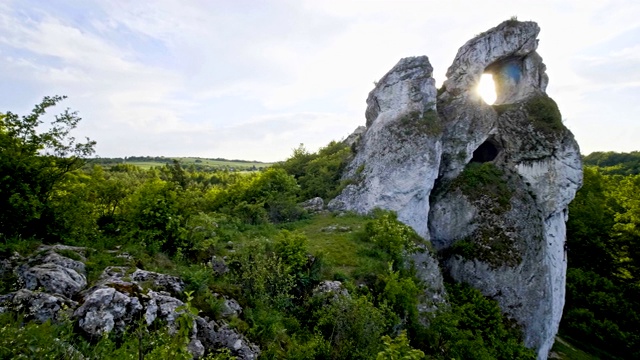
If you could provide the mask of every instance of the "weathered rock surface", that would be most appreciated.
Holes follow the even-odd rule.
[[[97,282],[86,289],[84,255],[87,249],[60,245],[40,247],[34,256],[25,259],[17,255],[0,262],[1,275],[5,278],[13,273],[24,288],[14,292],[0,296],[0,313],[13,312],[24,314],[26,320],[34,320],[40,322],[74,319],[85,334],[94,337],[113,331],[121,332],[141,318],[149,325],[158,320],[166,323],[170,332],[176,331],[176,320],[183,312],[184,303],[175,297],[184,291],[184,282],[177,277],[128,267],[114,266],[105,268]],[[206,320],[198,316],[194,320],[191,340],[187,348],[196,359],[209,352],[226,346],[237,359],[256,359],[260,353],[259,348],[227,325]],[[225,298],[224,311],[226,316],[238,316],[243,310],[235,299]],[[59,254],[67,254],[81,260],[74,260]]]
[[[441,151],[440,139],[442,134],[440,121],[436,113],[436,95],[435,82],[432,76],[432,68],[426,56],[403,59],[380,80],[368,96],[366,114],[367,128],[361,135],[356,150],[356,156],[347,168],[346,177],[353,179],[355,183],[346,187],[343,192],[329,203],[329,208],[333,210],[350,210],[362,213],[366,213],[378,207],[397,211],[399,219],[413,227],[421,236],[428,237],[427,220],[429,208],[429,194],[437,177]]]
[[[75,308],[78,303],[60,295],[55,295],[39,292],[35,292],[26,289],[22,289],[15,292],[0,296],[0,313],[9,312],[19,312],[24,314],[26,320],[32,319],[42,323],[48,320],[55,321],[60,320],[61,311]]]
[[[30,259],[16,269],[17,274],[21,283],[24,284],[24,288],[31,290],[41,289],[48,293],[62,295],[66,297],[72,297],[85,287],[87,283],[84,263],[58,254],[55,250],[70,250],[66,248],[42,247],[38,249],[38,255]]]
[[[399,219],[431,242],[441,255],[441,267],[455,280],[469,283],[499,303],[504,312],[522,326],[526,345],[537,350],[539,360],[546,358],[557,331],[563,308],[566,265],[564,250],[567,209],[582,181],[581,163],[578,146],[569,130],[565,128],[556,104],[545,93],[548,80],[542,59],[536,52],[539,27],[535,23],[509,20],[467,42],[458,52],[436,99],[428,60],[424,57],[402,59],[376,86],[367,99],[366,127],[355,147],[357,152],[344,177],[354,182],[329,204],[329,208],[367,213],[376,207],[397,211]],[[493,74],[498,96],[495,106],[487,105],[475,91],[483,72]],[[435,259],[418,260],[421,265],[420,277],[437,288],[441,280]],[[438,289],[432,295],[436,302],[440,293]]]
[[[324,210],[324,201],[323,199],[319,197],[315,197],[315,198],[310,199],[299,204],[303,209],[313,213],[314,212],[320,212]]]
[[[217,323],[213,321],[208,322],[200,317],[196,317],[196,323],[198,330],[198,339],[206,348],[217,349],[223,347],[230,349],[233,355],[242,360],[254,360],[258,358],[260,351],[258,347],[250,342],[241,334],[230,328],[226,325],[221,326]]]

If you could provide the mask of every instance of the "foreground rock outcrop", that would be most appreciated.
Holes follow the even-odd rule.
[[[539,359],[545,359],[557,333],[564,303],[566,265],[565,244],[565,225],[568,205],[582,183],[581,160],[578,146],[571,133],[563,124],[557,104],[545,94],[548,79],[542,59],[536,52],[539,29],[536,23],[510,20],[473,38],[460,48],[437,96],[430,64],[426,56],[403,59],[379,81],[367,100],[366,127],[357,140],[351,140],[357,152],[345,175],[352,183],[335,199],[329,203],[329,208],[367,213],[377,207],[396,211],[400,220],[411,226],[423,237],[430,240],[440,254],[440,268],[455,280],[471,284],[485,295],[498,301],[504,313],[522,326],[525,344],[537,351]],[[498,97],[494,105],[487,105],[475,91],[483,72],[493,74]],[[432,270],[422,276],[429,284],[441,281],[440,269],[426,266]]]
[[[5,278],[8,273],[16,274],[19,290],[0,296],[0,314],[9,311],[23,314],[25,319],[39,322],[73,320],[84,334],[95,339],[106,333],[124,331],[142,318],[148,326],[157,321],[167,324],[170,333],[176,330],[176,320],[184,311],[185,303],[177,298],[184,290],[184,282],[177,277],[126,266],[114,266],[105,268],[100,277],[91,287],[87,287],[84,259],[85,248],[57,245],[40,247],[34,256],[23,258],[18,255],[3,260],[0,270]],[[188,349],[196,359],[221,348],[228,348],[237,359],[254,360],[260,355],[260,349],[223,321],[215,321],[195,316]],[[234,299],[224,299],[224,316],[238,315],[243,310]]]

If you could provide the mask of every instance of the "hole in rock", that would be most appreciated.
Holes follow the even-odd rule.
[[[491,76],[492,84],[492,88],[496,95],[492,102],[485,100],[488,104],[494,105],[507,104],[521,99],[523,94],[527,90],[522,86],[526,87],[528,83],[522,82],[523,70],[523,59],[519,57],[509,57],[498,61],[491,64],[485,68],[485,73],[483,77],[486,75]],[[484,86],[489,87],[489,85]]]
[[[488,140],[483,143],[473,152],[473,156],[470,162],[483,163],[492,161],[496,158],[500,151],[497,145],[491,140]]]
[[[486,103],[490,105],[494,104],[497,98],[496,87],[494,82],[493,75],[489,73],[484,73],[486,74],[482,74],[480,81],[477,88],[477,92]]]

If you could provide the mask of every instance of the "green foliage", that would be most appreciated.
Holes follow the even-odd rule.
[[[384,288],[380,296],[380,301],[384,303],[405,323],[414,323],[418,322],[418,317],[417,306],[423,289],[419,288],[413,277],[403,277],[398,271],[394,271],[390,263],[388,274],[382,277]]]
[[[267,305],[279,310],[285,309],[291,305],[292,296],[291,292],[295,284],[295,277],[290,271],[290,267],[278,256],[273,253],[269,243],[263,240],[254,240],[244,245],[240,252],[234,255],[231,265],[234,282],[239,286],[243,295],[251,305]]]
[[[604,174],[615,175],[636,175],[640,174],[640,151],[633,151],[629,153],[607,152],[594,152],[586,156],[583,156],[583,162],[585,166],[595,166],[599,167],[599,171]]]
[[[332,141],[327,146],[322,148],[316,153],[309,153],[302,144],[294,151],[292,156],[284,162],[275,165],[275,167],[283,169],[288,173],[296,178],[301,187],[300,198],[304,200],[316,197],[321,197],[326,200],[330,199],[338,195],[342,190],[345,184],[340,183],[340,179],[346,166],[352,157],[352,152],[350,147],[343,143]]]
[[[525,106],[529,119],[534,125],[538,129],[548,134],[554,134],[566,130],[566,128],[562,122],[562,116],[555,101],[546,95],[542,94],[529,99]]]
[[[570,215],[567,227],[568,262],[566,303],[560,329],[563,334],[610,353],[607,357],[635,358],[640,356],[640,316],[640,254],[638,250],[640,246],[640,201],[638,197],[640,190],[640,175],[606,175],[607,170],[586,166],[584,170],[584,184],[570,205]],[[605,163],[606,166],[616,166],[616,163]],[[620,156],[621,162],[627,158]]]
[[[21,235],[27,237],[34,235],[45,237],[47,228],[56,221],[51,211],[51,196],[59,187],[69,173],[84,166],[85,157],[93,153],[95,142],[88,140],[84,143],[78,142],[71,136],[71,132],[81,120],[76,113],[67,109],[55,117],[47,131],[39,131],[44,122],[41,118],[47,110],[65,98],[60,96],[45,97],[41,103],[35,106],[31,113],[22,117],[10,112],[0,115],[0,209],[0,232],[6,236]]]
[[[264,172],[246,176],[229,185],[225,189],[217,188],[211,190],[207,195],[209,199],[211,210],[225,213],[237,217],[244,222],[255,225],[266,223],[270,220],[276,223],[298,220],[305,214],[296,204],[299,188],[294,178],[281,169],[271,168]]]
[[[433,359],[536,359],[533,351],[522,346],[521,332],[502,317],[499,306],[495,301],[487,299],[478,291],[464,284],[447,284],[447,290],[451,307],[450,311],[440,312],[431,322],[430,326],[423,335],[428,341],[428,354],[434,354]]]
[[[425,359],[425,354],[421,350],[413,349],[410,345],[405,331],[402,331],[397,337],[393,339],[387,335],[382,338],[385,348],[384,350],[378,353],[376,360],[418,360]]]
[[[316,319],[316,330],[329,340],[332,347],[331,359],[372,359],[380,350],[380,344],[379,340],[385,328],[385,319],[382,312],[377,308],[364,296],[353,297],[349,296],[337,296],[328,304],[316,311],[314,315]]]
[[[147,329],[142,321],[136,330],[131,329],[120,335],[106,334],[96,342],[90,343],[73,331],[73,323],[68,319],[58,324],[47,322],[40,324],[34,322],[24,323],[22,318],[6,313],[0,315],[0,358],[5,359],[84,359],[129,359],[134,360],[142,358],[151,360],[172,359],[192,359],[191,354],[187,351],[184,338],[170,335],[166,329]],[[179,333],[183,328],[178,328]]]
[[[387,259],[393,262],[395,270],[403,267],[405,255],[416,251],[416,243],[421,242],[421,239],[412,228],[398,221],[396,213],[379,211],[375,219],[367,223],[365,227],[365,236],[378,247],[387,255]]]

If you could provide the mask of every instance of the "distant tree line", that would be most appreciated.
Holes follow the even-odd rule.
[[[618,175],[629,175],[640,174],[640,151],[634,151],[629,153],[609,152],[595,152],[583,157],[584,165],[591,166],[595,166],[599,167],[601,172],[605,174]]]

